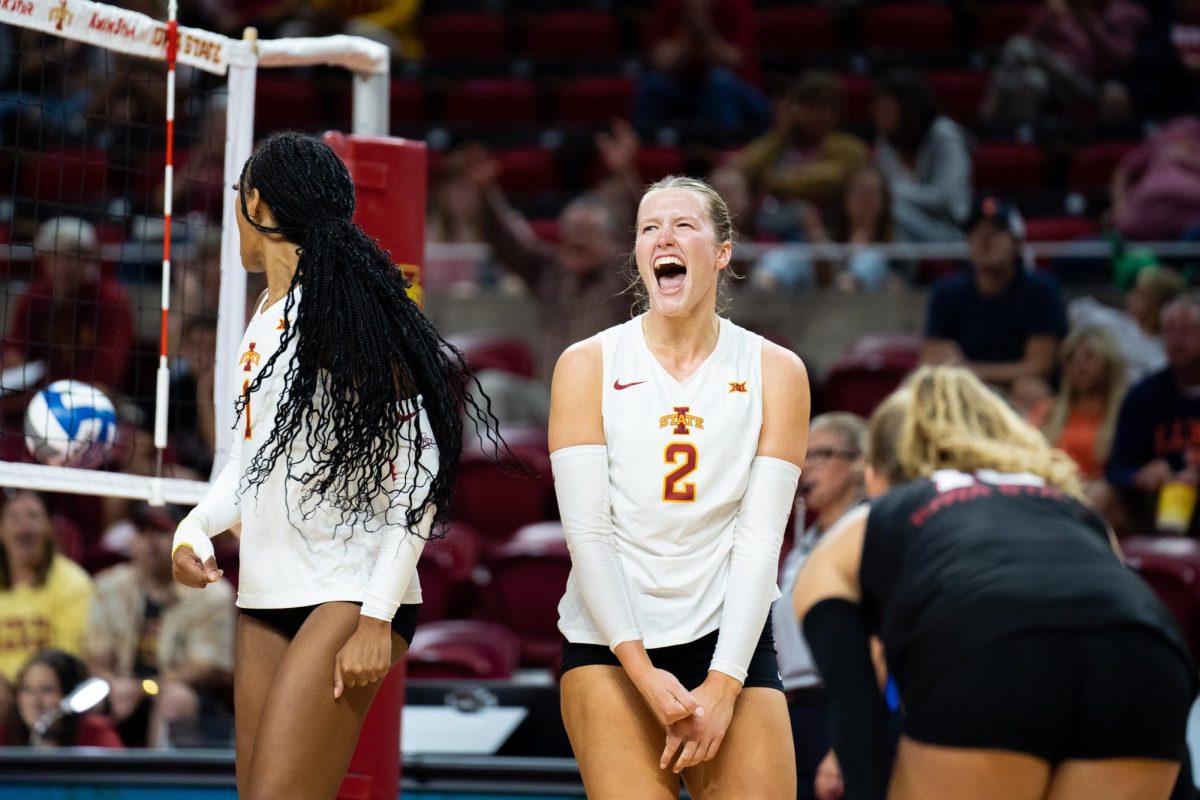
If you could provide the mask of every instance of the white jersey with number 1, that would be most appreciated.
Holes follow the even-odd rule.
[[[727,585],[737,514],[757,450],[762,422],[762,338],[720,318],[717,347],[690,377],[678,382],[657,361],[646,344],[641,316],[599,334],[603,356],[603,423],[609,462],[609,491],[616,546],[637,623],[648,649],[692,642],[719,628]],[[585,606],[573,572],[559,607],[559,627],[569,642],[607,645]]]

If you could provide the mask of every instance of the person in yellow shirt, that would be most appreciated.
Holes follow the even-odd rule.
[[[82,635],[93,591],[91,578],[82,568],[58,552],[54,532],[45,502],[39,494],[26,490],[8,490],[0,515],[0,674],[10,687],[23,664],[35,654],[48,648],[58,648],[79,656],[82,652]]]

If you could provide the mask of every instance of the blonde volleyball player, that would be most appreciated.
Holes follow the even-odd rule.
[[[550,443],[557,496],[574,565],[559,611],[564,643],[561,684],[563,717],[589,798],[677,798],[681,776],[694,798],[795,798],[795,770],[788,715],[778,671],[769,618],[784,527],[791,511],[807,440],[809,389],[805,367],[795,355],[734,325],[716,314],[718,288],[731,257],[733,228],[721,196],[701,181],[671,176],[651,186],[639,204],[634,258],[649,302],[645,314],[570,347],[560,358],[553,377]]]
[[[314,138],[288,132],[268,138],[247,162],[237,186],[241,259],[247,271],[266,273],[268,288],[245,332],[236,369],[239,415],[232,457],[201,503],[178,527],[173,555],[174,575],[183,584],[201,588],[220,575],[209,538],[238,522],[242,524],[235,673],[237,787],[241,800],[331,800],[340,784],[379,681],[406,650],[413,634],[421,596],[415,566],[434,523],[445,515],[461,449],[460,405],[493,435],[493,420],[476,406],[466,386],[473,380],[459,353],[448,347],[406,294],[407,282],[379,246],[352,222],[355,192],[347,169],[328,146]]]

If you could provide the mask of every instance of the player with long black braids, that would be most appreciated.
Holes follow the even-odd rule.
[[[285,132],[268,138],[246,162],[237,185],[241,260],[248,271],[266,273],[268,287],[248,325],[235,363],[238,417],[230,460],[201,502],[179,526],[173,551],[174,577],[185,585],[202,588],[221,574],[209,538],[240,522],[239,616],[235,668],[237,781],[240,798],[328,799],[334,797],[379,683],[411,643],[421,596],[415,567],[424,545],[446,514],[461,451],[464,412],[480,434],[499,446],[496,422],[460,353],[446,343],[407,295],[409,284],[384,251],[352,221],[356,194],[347,168],[327,145],[309,136]]]

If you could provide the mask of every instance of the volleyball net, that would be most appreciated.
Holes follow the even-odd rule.
[[[238,255],[233,186],[254,142],[256,97],[260,69],[343,74],[337,112],[321,125],[375,135],[387,134],[389,53],[386,46],[354,36],[277,40],[234,39],[86,0],[0,0],[0,174],[11,190],[0,202],[0,335],[4,344],[0,383],[0,486],[194,505],[227,455],[234,413],[232,397],[236,352],[246,320],[247,304],[263,287],[248,282]],[[119,426],[114,447],[99,470],[37,464],[25,444],[25,415],[36,392],[62,379],[94,385],[113,401]],[[176,54],[174,86],[168,86],[170,52]]]

